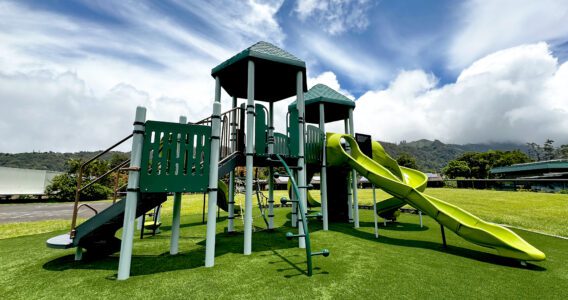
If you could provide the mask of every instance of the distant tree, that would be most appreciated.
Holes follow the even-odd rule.
[[[113,168],[119,165],[130,158],[129,157],[126,153],[113,153],[110,159],[109,164],[109,168]]]
[[[544,160],[550,160],[555,158],[555,149],[553,145],[554,141],[550,139],[547,139],[542,148],[543,149],[544,157],[543,155]]]
[[[453,160],[449,162],[447,166],[442,169],[442,173],[446,176],[450,178],[465,177],[467,178],[470,177],[471,170],[468,165],[467,162],[463,161],[455,160]]]
[[[534,142],[529,142],[531,143],[527,143],[528,150],[528,154],[531,159],[535,161],[541,161],[543,156],[543,150],[541,146]]]
[[[568,145],[561,145],[557,150],[558,155],[557,153],[558,158],[563,159],[568,159]]]
[[[416,158],[410,154],[406,152],[403,152],[399,154],[396,160],[399,165],[402,166],[409,168],[415,169],[419,169],[418,168],[416,161]]]
[[[491,177],[490,170],[495,167],[507,166],[520,163],[531,162],[530,158],[524,153],[518,150],[508,151],[500,151],[490,150],[486,152],[466,152],[459,157],[454,161],[459,161],[464,162],[469,169],[469,177],[482,179]],[[452,165],[453,167],[457,167],[457,165]],[[449,169],[453,171],[453,168]]]
[[[77,184],[76,176],[69,174],[61,174],[54,177],[50,185],[46,186],[46,194],[52,199],[60,201],[74,201]],[[112,193],[112,190],[108,187],[98,183],[96,183],[81,192],[81,200],[86,201],[108,199]]]

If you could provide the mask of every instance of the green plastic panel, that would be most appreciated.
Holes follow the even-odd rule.
[[[267,151],[267,132],[268,128],[267,121],[267,111],[265,107],[260,104],[256,104],[255,107],[255,151],[257,155],[266,155]]]
[[[298,114],[298,110],[294,107],[289,107],[288,131],[289,141],[290,156],[297,157],[299,152],[299,131]]]
[[[207,126],[153,121],[146,121],[145,134],[142,153],[140,180],[140,189],[144,192],[202,192],[206,190],[209,182],[210,148],[211,127]]]
[[[275,154],[278,154],[286,157],[290,155],[290,153],[288,141],[288,137],[284,134],[275,132],[274,135],[275,140],[274,149]]]
[[[323,150],[324,132],[317,127],[310,125],[306,127],[305,154],[306,162],[310,164],[321,164],[323,155]]]

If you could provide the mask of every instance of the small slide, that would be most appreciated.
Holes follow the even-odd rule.
[[[98,255],[100,256],[109,255],[120,250],[121,240],[115,237],[116,233],[123,225],[124,210],[126,202],[124,199],[119,201],[77,226],[75,236],[72,240],[69,234],[63,234],[49,239],[46,243],[47,247],[58,249],[66,249],[80,246],[88,251],[90,255]],[[136,208],[136,217],[142,216],[143,214],[166,201],[167,197],[167,193],[141,193]]]
[[[545,254],[508,229],[492,223],[484,221],[462,209],[438,199],[424,194],[418,189],[423,187],[420,183],[423,177],[419,175],[419,171],[400,167],[401,173],[397,175],[396,167],[390,163],[380,164],[384,161],[388,161],[386,153],[381,159],[381,153],[375,155],[375,151],[380,152],[379,148],[373,147],[375,161],[362,153],[353,137],[343,134],[327,133],[327,155],[328,165],[334,166],[349,165],[368,180],[394,197],[403,201],[427,214],[445,227],[451,230],[466,240],[479,245],[495,249],[499,255],[524,261],[541,261],[545,259]],[[347,153],[341,144],[342,139],[351,146],[351,154]]]

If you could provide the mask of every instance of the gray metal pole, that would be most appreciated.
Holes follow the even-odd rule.
[[[206,244],[205,267],[210,267],[214,266],[215,250],[215,243],[217,211],[218,172],[220,141],[221,122],[220,118],[221,108],[221,87],[220,78],[216,76],[215,91],[215,101],[213,104],[213,109],[211,131],[210,169],[209,178],[208,206],[206,232]]]
[[[372,186],[373,198],[373,207],[374,223],[374,227],[375,237],[378,238],[378,221],[376,203],[376,191],[374,183]]]
[[[229,212],[228,221],[228,233],[234,232],[234,219],[235,217],[234,212],[235,194],[234,190],[235,178],[235,172],[236,171],[232,170],[229,175],[229,197],[228,208]],[[237,147],[236,118],[237,115],[235,109],[237,105],[237,97],[232,97],[232,108],[230,128],[231,132],[231,152],[235,152]]]
[[[137,202],[139,197],[139,180],[140,172],[139,172],[141,160],[143,142],[146,117],[146,108],[142,107],[137,107],[134,125],[134,130],[131,154],[130,168],[127,187],[127,193],[123,221],[123,228],[119,264],[117,279],[122,280],[128,279],[130,275],[130,270],[132,253],[136,211]]]
[[[298,71],[296,77],[297,103],[299,127],[299,136],[298,167],[302,168],[298,171],[298,177],[300,192],[300,200],[305,209],[307,206],[307,194],[306,165],[304,156],[305,138],[305,108],[303,86],[303,75],[302,71]],[[305,248],[305,237],[299,237],[299,248]],[[297,216],[299,222],[306,222],[303,215],[300,212]],[[305,234],[302,226],[298,226],[300,236]]]
[[[178,254],[179,250],[180,222],[181,214],[181,207],[182,193],[177,191],[174,195],[173,211],[172,224],[170,246],[170,254],[173,255]],[[176,153],[179,158],[180,152],[181,134],[178,134],[178,141]],[[179,121],[180,124],[186,124],[188,119],[184,116],[180,116]],[[179,164],[175,166],[176,170],[176,175],[181,169]]]
[[[359,215],[358,196],[357,192],[358,190],[358,186],[357,173],[355,169],[353,169],[352,172],[352,188],[353,206],[354,228],[359,228]],[[353,110],[351,107],[349,110],[349,123],[350,135],[354,137],[355,135],[353,117]]]
[[[322,152],[322,165],[320,173],[320,186],[321,202],[323,221],[323,230],[326,231],[328,230],[328,214],[327,191],[327,183],[326,160],[326,146],[325,123],[325,108],[323,103],[319,103],[319,116],[320,114],[319,126],[320,130],[324,133],[323,147]]]
[[[246,178],[245,187],[246,191],[245,196],[244,243],[244,255],[250,255],[252,251],[252,203],[253,181],[253,170],[254,140],[254,87],[255,67],[254,62],[249,60],[248,63],[247,90],[247,124],[246,135],[247,139],[246,146]]]
[[[295,201],[297,197],[293,190],[290,190],[290,197],[292,201],[291,208],[291,223],[292,227],[297,227],[298,219],[297,220],[297,215],[298,211],[296,202]],[[297,177],[297,170],[292,170],[292,175],[296,181],[297,182],[298,182]],[[291,185],[291,180],[289,177],[289,181]],[[293,189],[293,187],[290,188]]]
[[[352,189],[352,185],[351,183],[352,177],[350,173],[348,176],[347,192],[348,198],[348,212],[349,222],[353,222],[353,204]],[[345,130],[345,134],[349,134],[349,124],[347,119],[345,119],[344,122]],[[350,153],[350,147],[349,143],[346,143],[346,147],[345,147],[347,152]]]
[[[269,167],[269,175],[268,182],[269,186],[268,197],[268,210],[269,208],[268,214],[269,220],[268,228],[273,230],[274,226],[274,190],[273,181],[274,171],[273,167]],[[268,155],[274,154],[274,107],[273,102],[269,102],[269,116],[268,139]]]

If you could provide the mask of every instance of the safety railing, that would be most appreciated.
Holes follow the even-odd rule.
[[[220,115],[221,119],[220,149],[220,160],[230,155],[236,151],[242,150],[244,143],[244,109],[239,106],[225,112]],[[192,124],[211,126],[212,119],[211,116]],[[235,125],[234,132],[231,131],[231,125]]]
[[[309,163],[321,163],[323,158],[323,144],[325,135],[324,132],[317,127],[310,125],[309,124],[306,128],[305,152],[306,162]]]
[[[83,182],[83,174],[87,166],[105,154],[109,152],[122,144],[132,138],[133,134],[130,134],[115,144],[98,154],[91,158],[81,165],[78,171],[77,178],[77,185],[74,202],[72,219],[70,235],[71,238],[74,238],[76,231],[78,212],[81,207],[89,207],[84,205],[79,206],[81,192],[99,181],[106,177],[110,174],[123,168],[129,161],[129,160],[122,163],[116,166],[108,171],[102,175],[94,179],[84,186],[82,186]]]
[[[289,177],[290,182],[291,182],[294,194],[296,195],[295,200],[290,200],[284,197],[281,200],[281,202],[284,206],[288,201],[291,202],[296,203],[296,207],[297,207],[301,216],[298,220],[298,222],[302,223],[303,234],[294,234],[291,232],[286,233],[286,237],[289,241],[293,238],[305,238],[305,245],[307,262],[307,275],[311,277],[313,273],[312,256],[321,255],[325,257],[329,256],[330,252],[326,248],[318,252],[312,252],[311,248],[311,244],[310,235],[308,228],[308,221],[306,217],[306,209],[303,202],[300,196],[299,188],[289,167],[285,161],[280,155],[276,154],[277,161],[280,161],[284,167]],[[276,173],[275,176],[279,176]]]

